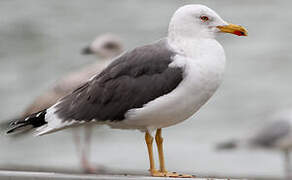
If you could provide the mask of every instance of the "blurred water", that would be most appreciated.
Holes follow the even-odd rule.
[[[114,1],[105,0],[93,1],[85,0],[81,1],[35,0],[24,1],[18,0],[1,0],[0,6],[0,119],[9,119],[17,115],[38,95],[49,87],[53,82],[64,74],[96,60],[96,57],[82,57],[79,50],[97,35],[109,31],[120,35],[125,41],[127,48],[132,48],[136,46],[151,42],[166,35],[168,22],[175,9],[182,5],[192,3],[202,3],[216,10],[226,21],[243,25],[250,31],[247,38],[224,35],[218,38],[225,48],[227,59],[227,68],[224,82],[219,90],[215,95],[194,117],[182,124],[164,130],[167,167],[171,170],[177,170],[201,174],[214,174],[243,176],[252,175],[281,176],[283,171],[280,153],[275,152],[255,151],[242,150],[234,152],[214,152],[214,143],[235,136],[243,135],[250,129],[256,128],[255,124],[262,124],[272,112],[278,109],[285,108],[292,105],[292,98],[287,98],[292,89],[291,82],[292,68],[291,49],[292,35],[289,31],[292,26],[289,20],[292,16],[291,1],[258,0],[234,1],[229,0],[213,1],[190,1],[182,0],[178,1],[160,0],[136,1],[132,0]],[[38,138],[27,136],[23,138],[10,138],[6,136],[1,136],[0,161],[0,168],[27,166],[39,169],[43,167],[59,168],[75,171],[79,170],[75,153],[75,149],[71,141],[71,132],[68,130],[63,132]],[[140,171],[146,172],[148,165],[146,151],[143,134],[136,131],[126,131],[112,130],[104,127],[96,128],[92,153],[92,161],[109,169],[123,172]]]

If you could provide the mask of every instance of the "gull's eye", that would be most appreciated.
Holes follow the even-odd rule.
[[[106,49],[113,49],[117,48],[117,45],[115,43],[111,42],[108,42],[104,45],[102,46]]]
[[[210,19],[206,16],[200,16],[200,19],[204,22],[208,21]]]

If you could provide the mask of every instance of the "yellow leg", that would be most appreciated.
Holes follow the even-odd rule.
[[[147,146],[149,158],[150,163],[150,167],[149,172],[150,170],[151,174],[155,172],[157,172],[157,170],[155,168],[153,153],[153,138],[147,131],[145,134],[145,139]]]
[[[156,134],[155,138],[158,150],[159,159],[160,165],[160,171],[162,172],[166,172],[164,160],[163,145],[163,139],[161,135],[161,129],[158,129],[156,133]]]
[[[155,138],[158,150],[159,159],[160,165],[160,171],[158,171],[151,173],[152,176],[165,177],[175,177],[182,178],[180,177],[187,178],[191,178],[195,176],[189,175],[180,174],[175,172],[168,172],[165,167],[164,157],[163,148],[163,139],[161,133],[161,129],[158,129],[156,133],[156,134]]]

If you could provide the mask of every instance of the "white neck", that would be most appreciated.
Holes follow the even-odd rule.
[[[208,51],[208,47],[214,48],[214,44],[216,49],[217,44],[219,44],[215,39],[209,38],[198,38],[194,37],[190,38],[191,37],[177,36],[171,36],[169,37],[168,38],[168,42],[169,46],[173,49],[178,53],[188,57],[195,58],[199,56],[200,56],[203,51]]]
[[[204,59],[204,61],[214,61],[211,63],[216,63],[214,62],[218,60],[224,64],[225,64],[225,55],[223,47],[218,43],[216,39],[209,37],[210,38],[205,37],[189,36],[182,36],[179,34],[175,34],[176,31],[172,31],[171,27],[169,33],[168,38],[168,42],[169,46],[175,50],[178,53],[184,56],[194,60],[199,59]]]
[[[214,33],[202,30],[195,30],[189,31],[189,28],[178,26],[175,22],[175,20],[171,20],[168,31],[168,42],[171,47],[176,50],[180,53],[184,54],[188,54],[192,56],[196,56],[194,55],[200,52],[195,52],[200,50],[200,46],[204,45],[205,43],[203,42],[213,42],[218,43],[217,42],[214,37]]]
[[[185,24],[177,23],[174,17],[173,19],[171,19],[168,30],[168,38],[172,41],[179,41],[182,39],[194,39],[192,40],[198,39],[196,40],[205,39],[213,39],[215,38],[215,34],[211,31],[211,29],[190,28],[189,29],[188,24]]]

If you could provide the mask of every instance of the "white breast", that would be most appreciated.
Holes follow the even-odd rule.
[[[156,99],[146,104],[143,108],[133,109],[127,112],[126,119],[117,124],[115,123],[109,125],[118,128],[136,128],[141,130],[162,128],[176,124],[185,120],[195,113],[214,93],[220,84],[224,70],[225,64],[225,57],[223,49],[219,43],[215,40],[210,41],[212,42],[206,42],[206,47],[203,43],[199,50],[200,55],[195,57],[190,54],[178,55],[174,57],[174,62],[169,65],[171,67],[184,67],[184,76],[183,81],[179,84],[177,88],[170,93]],[[204,53],[204,51],[208,51],[211,53]]]

